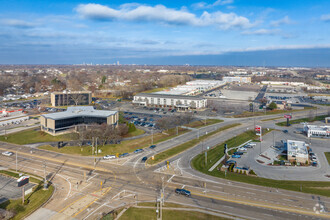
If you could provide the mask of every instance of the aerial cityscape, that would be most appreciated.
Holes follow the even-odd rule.
[[[178,219],[330,219],[330,37],[330,2],[322,0],[316,2],[310,1],[209,0],[203,1],[86,1],[82,0],[62,1],[18,0],[0,1],[0,219],[54,220],[77,219],[89,220],[132,219]]]

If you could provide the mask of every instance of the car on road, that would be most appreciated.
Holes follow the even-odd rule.
[[[232,158],[241,158],[241,155],[232,155]]]
[[[129,155],[129,153],[124,153],[118,156],[121,157],[119,158],[125,157]]]
[[[148,148],[152,149],[156,148],[156,145],[152,145]]]
[[[2,155],[7,156],[11,156],[15,153],[8,151],[6,151],[2,153]]]
[[[183,189],[181,189],[177,188],[176,190],[175,188],[175,193],[187,196],[188,197],[192,196],[191,195],[191,192],[187,190]]]
[[[139,153],[143,152],[143,149],[138,149],[133,152],[135,153]]]
[[[117,157],[114,155],[105,155],[103,158],[105,160],[114,159]]]
[[[283,133],[288,133],[288,130],[283,130]]]
[[[317,162],[315,160],[313,163],[312,161],[312,166],[316,167],[317,166]]]
[[[144,156],[141,160],[141,162],[147,162],[145,161],[149,158],[145,156],[145,158]]]

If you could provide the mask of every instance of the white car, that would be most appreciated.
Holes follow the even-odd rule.
[[[6,151],[2,153],[2,155],[7,156],[11,156],[15,153],[12,152]]]
[[[102,158],[106,160],[110,159],[114,159],[117,157],[114,155],[107,155]]]
[[[247,148],[243,147],[241,147],[237,150],[242,151],[247,151]]]

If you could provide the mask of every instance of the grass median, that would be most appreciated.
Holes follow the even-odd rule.
[[[129,140],[122,141],[120,144],[100,145],[98,146],[98,150],[101,150],[101,153],[98,153],[98,156],[102,156],[110,154],[124,153],[128,153],[132,152],[137,149],[144,148],[150,146],[152,138],[150,134],[149,136],[145,136],[140,138]],[[88,146],[68,146],[58,149],[57,147],[53,147],[49,145],[45,145],[38,148],[41,149],[67,154],[71,154],[85,156],[92,156],[92,147]],[[176,129],[174,128],[162,133],[154,133],[153,138],[153,143],[156,144],[167,140],[172,138],[176,136]],[[184,134],[184,133],[188,132],[188,129],[178,128],[178,135]]]
[[[250,117],[266,115],[283,114],[288,114],[290,113],[303,111],[311,109],[316,109],[316,107],[304,107],[304,109],[290,110],[267,110],[265,114],[265,111],[259,112],[252,112],[246,111],[241,114],[235,115],[234,115],[231,117],[238,118]]]
[[[160,153],[159,153],[154,156],[154,160],[150,160],[152,159],[147,160],[147,163],[151,165],[158,163],[173,156],[182,152],[196,145],[207,138],[222,131],[232,128],[242,124],[236,123],[234,124],[227,125],[207,134],[202,136],[198,139],[196,138],[177,146],[169,149]]]
[[[329,166],[330,164],[330,152],[326,152],[324,153],[327,159]]]
[[[44,190],[43,187],[43,181],[41,181],[35,178],[31,177],[30,176],[30,181],[35,183],[37,184],[34,188],[33,192],[25,196],[25,201],[29,201],[23,205],[22,204],[22,199],[16,199],[4,201],[4,202],[0,204],[0,208],[13,212],[15,215],[12,219],[14,220],[23,219],[32,213],[43,205],[52,195],[54,191],[54,188],[51,184],[48,188],[48,190]],[[18,178],[18,173],[2,170],[0,173],[10,176]]]
[[[328,115],[320,115],[322,116],[317,116],[310,118],[304,118],[292,120],[290,120],[290,124],[297,124],[303,122],[309,122],[320,121],[325,120],[326,117],[328,117]],[[284,122],[280,122],[276,123],[276,125],[281,126],[286,126],[287,124],[287,123],[285,120]]]
[[[223,122],[223,120],[217,119],[209,119],[205,120],[201,120],[192,122],[184,126],[194,128],[199,128],[207,126],[218,123]]]
[[[220,217],[196,211],[186,210],[173,210],[163,209],[162,212],[162,219],[166,220],[170,220],[174,219],[181,220],[185,219],[194,220],[206,219],[211,220],[223,220],[228,218],[226,218]],[[156,219],[156,208],[145,208],[129,207],[123,214],[119,219],[122,220],[128,220],[132,219],[139,220],[152,219]]]
[[[224,144],[227,143],[229,149],[242,144],[250,139],[254,139],[258,137],[251,131],[247,131],[237,136],[232,138],[225,141],[221,144],[215,147],[208,151],[208,162],[205,166],[205,158],[203,153],[198,155],[192,160],[191,164],[193,168],[203,173],[213,176],[221,178],[225,178],[229,180],[247,183],[256,185],[283,189],[295,191],[300,191],[306,193],[316,194],[330,197],[330,182],[312,181],[299,181],[279,180],[275,180],[263,178],[255,176],[245,175],[232,172],[227,172],[226,176],[224,172],[218,170],[221,164],[215,169],[212,172],[208,171],[224,154]]]

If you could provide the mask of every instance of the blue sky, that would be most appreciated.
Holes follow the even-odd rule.
[[[0,64],[70,64],[87,62],[98,63],[115,63],[118,59],[121,63],[158,64],[181,64],[240,65],[290,65],[289,59],[293,59],[291,65],[328,66],[330,43],[330,1],[322,0],[315,1],[299,0],[237,0],[185,1],[87,1],[19,0],[8,1],[0,0]]]

